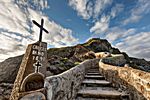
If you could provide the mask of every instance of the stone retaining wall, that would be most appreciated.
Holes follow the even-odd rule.
[[[84,78],[85,73],[91,68],[98,67],[98,65],[99,59],[91,59],[93,60],[88,60],[81,63],[81,64],[74,67],[69,70],[64,72],[61,74],[53,76],[47,77],[45,80],[45,86],[47,93],[47,100],[71,100],[75,97],[77,92],[80,87],[80,85]]]
[[[105,64],[104,63],[100,61],[99,64],[99,69],[101,73],[105,76],[107,80],[113,83],[113,87],[114,86],[121,89],[125,91],[129,94],[131,100],[150,100],[150,73],[135,69],[134,69],[130,67],[122,67],[116,66]]]

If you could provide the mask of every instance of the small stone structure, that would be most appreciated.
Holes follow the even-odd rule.
[[[105,64],[102,59],[99,63],[99,69],[101,73],[105,76],[108,81],[112,82],[114,87],[120,88],[125,91],[130,95],[130,99],[133,100],[150,100],[150,73],[135,69],[134,69],[130,67],[122,67],[114,66],[109,64]]]
[[[10,100],[17,100],[21,98],[23,98],[20,100],[27,100],[24,98],[28,97],[27,98],[31,97],[35,94],[38,94],[39,92],[45,94],[44,85],[44,80],[46,72],[47,56],[47,43],[37,41],[39,42],[37,42],[33,44],[28,45],[26,52],[24,56],[18,72],[14,85],[10,98]],[[29,95],[30,94],[32,95]],[[43,96],[42,97],[43,99]]]
[[[45,86],[47,93],[47,100],[71,100],[75,97],[77,92],[80,87],[82,81],[83,81],[85,74],[88,70],[88,69],[98,67],[98,65],[99,59],[94,59],[90,60],[87,60],[81,63],[81,64],[74,67],[69,70],[64,72],[61,74],[53,76],[47,77],[45,80]]]
[[[108,52],[98,52],[96,53],[95,54],[96,58],[103,58],[110,57],[112,55]]]
[[[43,42],[42,41],[42,33],[44,30],[47,34],[49,32],[43,27],[44,23],[44,19],[41,19],[41,25],[39,24],[34,20],[33,19],[33,23],[39,27],[40,29],[39,41],[35,43],[28,45],[26,52],[24,56],[18,72],[14,85],[10,98],[10,100],[19,100],[17,99],[26,100],[46,100],[45,96],[46,92],[45,94],[44,84],[44,80],[46,76],[46,72],[47,56],[47,43]]]

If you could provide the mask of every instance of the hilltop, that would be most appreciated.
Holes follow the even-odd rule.
[[[87,57],[87,53],[92,51],[93,52],[97,53],[98,52],[109,52],[113,54],[123,54],[126,60],[126,64],[127,62],[131,67],[149,72],[150,70],[149,65],[150,67],[150,62],[147,61],[143,59],[141,59],[130,57],[124,52],[122,52],[117,48],[112,47],[110,43],[105,39],[94,38],[89,40],[86,43],[80,44],[74,46],[58,48],[52,48],[48,49],[47,54],[48,52],[48,62],[49,62],[46,67],[47,67],[47,74],[50,75],[55,75],[63,72],[73,67],[83,61],[87,59],[91,59],[96,57],[93,55],[88,55]],[[0,63],[0,82],[13,83],[17,74],[23,55],[18,56],[9,58],[4,61]]]
[[[48,58],[48,63],[46,67],[47,69],[47,76],[54,75],[61,73],[79,64],[83,61],[87,59],[92,59],[96,57],[93,53],[104,52],[108,52],[112,54],[120,54],[124,55],[124,56],[126,63],[127,64],[131,67],[142,70],[148,72],[150,72],[150,62],[147,61],[143,59],[141,59],[130,57],[124,52],[122,52],[117,48],[112,47],[110,43],[106,40],[104,39],[94,38],[92,39],[91,39],[85,43],[76,45],[74,46],[58,48],[51,48],[47,50]],[[11,89],[12,91],[13,84],[15,80],[20,65],[23,57],[23,55],[18,56],[9,58],[2,62],[0,62],[0,99],[3,98],[4,98],[8,99],[10,95]],[[120,66],[125,66],[123,65],[122,65]]]

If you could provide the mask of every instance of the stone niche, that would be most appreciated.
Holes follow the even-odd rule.
[[[41,73],[32,73],[28,75],[23,81],[21,85],[20,92],[20,99],[18,100],[46,100],[45,94],[44,83],[44,75]]]
[[[29,74],[23,81],[20,89],[20,92],[26,92],[24,91],[28,92],[26,91],[32,91],[40,89],[44,87],[44,75],[41,73],[31,73],[33,74]]]

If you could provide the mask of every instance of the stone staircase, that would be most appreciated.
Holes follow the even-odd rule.
[[[129,100],[129,96],[126,94],[118,91],[114,88],[112,87],[110,82],[106,81],[104,77],[100,74],[98,68],[94,68],[96,69],[90,69],[86,75],[85,74],[85,79],[83,81],[81,85],[81,89],[78,91],[77,96],[75,100]]]

